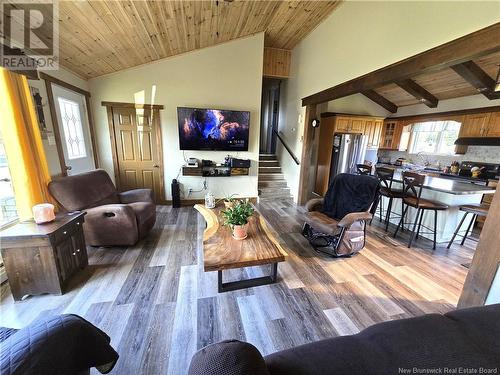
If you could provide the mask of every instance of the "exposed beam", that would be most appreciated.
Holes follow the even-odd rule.
[[[309,96],[302,99],[302,105],[319,104],[386,85],[393,82],[411,78],[420,74],[436,71],[471,60],[475,58],[500,51],[500,22],[460,38],[408,58],[388,66]]]
[[[472,61],[468,61],[463,63],[451,66],[452,69],[470,84],[486,97],[491,100],[500,99],[500,92],[494,92],[495,85],[495,81],[475,63]]]
[[[388,111],[392,113],[396,113],[398,108],[395,104],[373,90],[367,90],[363,92],[362,93],[362,94],[371,100],[384,108]]]
[[[433,95],[421,86],[414,81],[410,79],[405,80],[396,82],[397,85],[421,102],[431,108],[436,108],[438,104],[438,99]]]

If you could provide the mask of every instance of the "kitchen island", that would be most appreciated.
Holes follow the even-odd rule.
[[[422,198],[435,201],[440,202],[449,206],[448,210],[438,211],[437,236],[437,242],[442,244],[449,242],[463,214],[458,207],[464,204],[475,204],[480,203],[484,194],[494,194],[495,190],[494,188],[442,177],[426,176],[422,193]],[[392,188],[396,189],[402,189],[402,169],[395,169]],[[422,225],[433,229],[434,212],[429,210],[424,213]],[[405,222],[414,222],[417,209],[409,208]],[[401,215],[402,209],[401,204],[396,200],[392,206],[392,212]],[[428,229],[422,228],[420,235],[432,241],[433,236]],[[388,198],[382,197],[381,203],[384,211],[387,208]],[[400,219],[398,216],[391,219],[391,223],[397,225]],[[425,172],[419,171],[415,172],[425,174]],[[381,215],[378,209],[376,215]]]

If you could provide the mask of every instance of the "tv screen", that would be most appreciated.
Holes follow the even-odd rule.
[[[177,111],[178,117],[179,139],[181,150],[211,150],[234,151],[248,151],[250,111],[239,111],[212,109],[206,109],[178,107]]]

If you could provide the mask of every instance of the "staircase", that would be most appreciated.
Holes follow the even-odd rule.
[[[276,155],[266,154],[260,154],[259,157],[258,190],[259,200],[292,199],[287,183],[283,176],[279,162],[276,157]]]

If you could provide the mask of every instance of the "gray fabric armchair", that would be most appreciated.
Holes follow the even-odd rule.
[[[80,211],[84,210],[88,213],[85,218],[84,231],[87,244],[94,246],[122,246],[133,245],[140,239],[146,236],[156,222],[156,210],[151,189],[137,189],[119,193],[107,173],[102,169],[71,176],[58,178],[49,183],[48,187],[51,194],[66,211]]]

